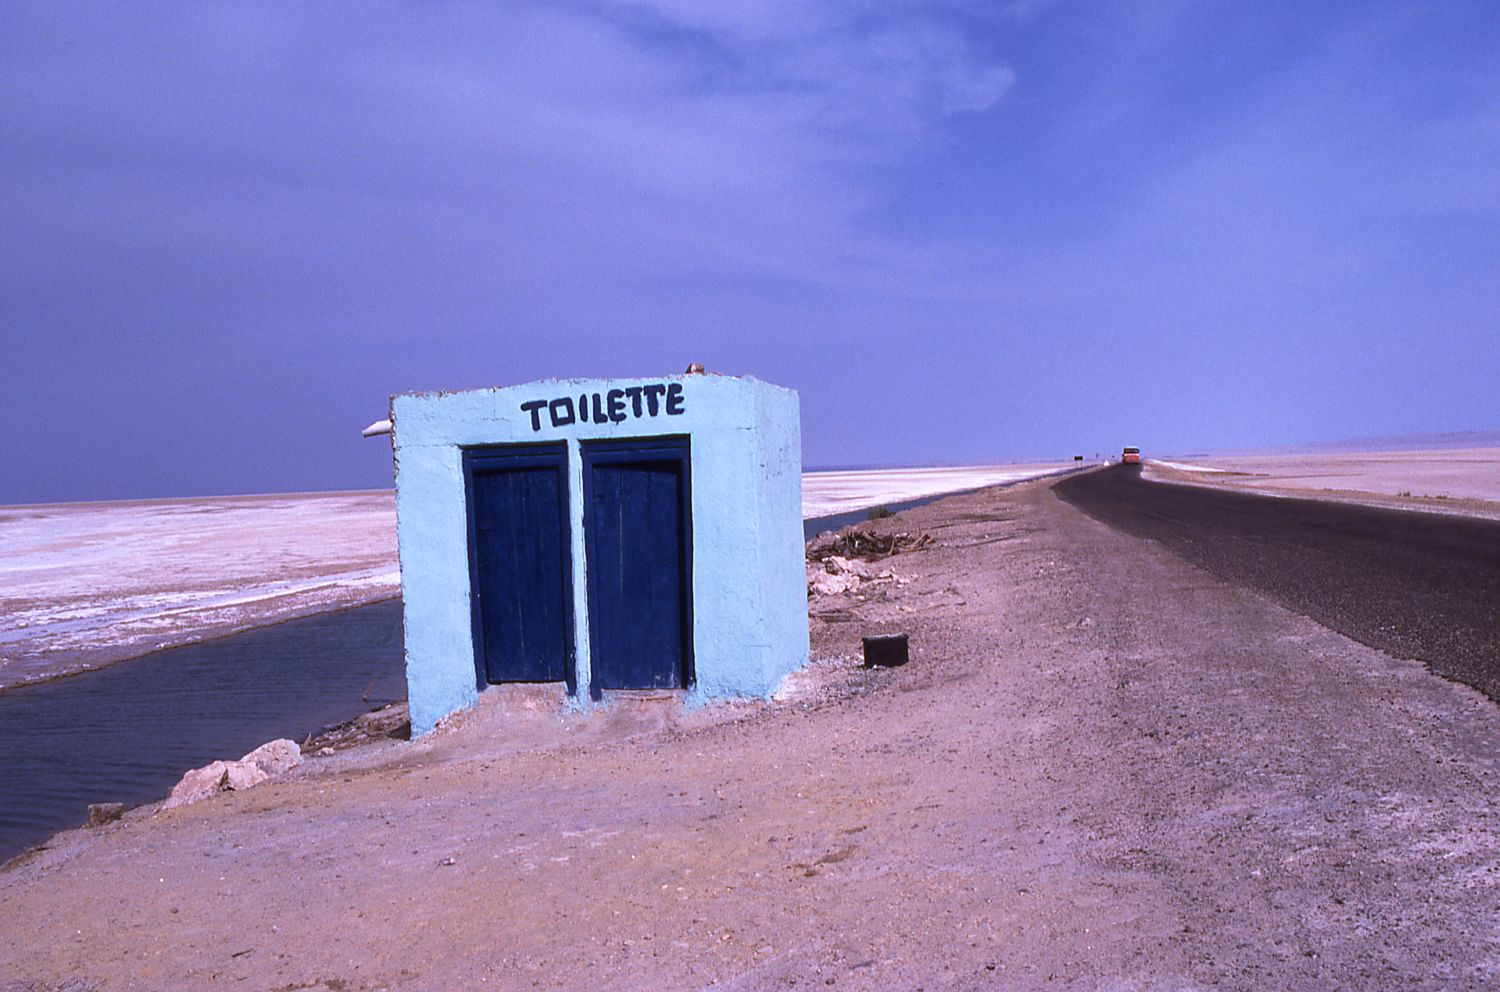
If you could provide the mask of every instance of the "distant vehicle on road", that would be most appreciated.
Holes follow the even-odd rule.
[[[1123,449],[1122,460],[1122,464],[1139,464],[1141,460],[1140,448],[1132,446],[1128,446]]]

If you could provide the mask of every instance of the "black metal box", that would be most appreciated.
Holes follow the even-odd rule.
[[[908,634],[869,636],[862,638],[865,667],[898,667],[906,664],[909,658]]]

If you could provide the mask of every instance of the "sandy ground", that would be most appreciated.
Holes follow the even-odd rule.
[[[1500,448],[1446,449],[1442,450],[1219,457],[1191,457],[1178,460],[1147,459],[1145,477],[1166,481],[1210,485],[1275,495],[1339,499],[1375,505],[1500,518]]]
[[[1492,989],[1500,982],[1499,712],[1479,694],[1366,648],[1090,519],[1033,483],[940,501],[878,525],[928,531],[938,544],[882,563],[908,579],[812,602],[815,663],[775,702],[675,711],[672,698],[632,698],[595,717],[563,716],[539,693],[491,693],[478,713],[417,743],[386,742],[311,760],[289,778],[162,814],[143,809],[108,827],[69,833],[0,871],[0,990],[73,989],[790,989]],[[863,671],[851,662],[862,633],[910,631],[915,657],[903,670]]]
[[[371,491],[0,507],[0,688],[55,677],[168,647],[325,610],[352,606],[400,595],[393,493]],[[1059,468],[1056,464],[815,473],[804,476],[804,515],[818,516],[1046,474]]]

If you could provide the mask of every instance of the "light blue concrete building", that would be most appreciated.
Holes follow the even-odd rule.
[[[391,405],[409,695],[414,736],[428,732],[443,716],[473,703],[487,684],[563,681],[579,705],[587,706],[620,689],[682,690],[689,699],[769,695],[783,676],[806,662],[809,650],[802,534],[799,404],[795,392],[750,378],[694,374],[656,379],[546,381],[489,390],[397,395]]]

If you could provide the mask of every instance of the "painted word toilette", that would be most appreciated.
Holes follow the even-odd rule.
[[[575,404],[572,395],[548,400],[530,400],[520,404],[520,408],[531,415],[532,431],[539,432],[542,428],[544,412],[552,427],[563,427],[577,422],[620,423],[628,418],[655,417],[659,415],[680,416],[685,412],[682,383],[649,383],[648,384],[610,389],[604,392],[579,393]]]

